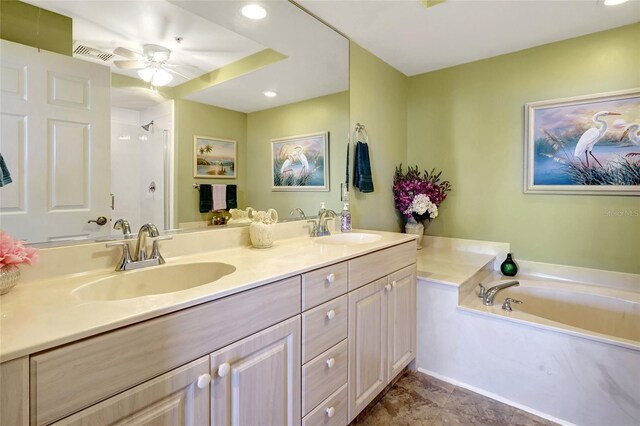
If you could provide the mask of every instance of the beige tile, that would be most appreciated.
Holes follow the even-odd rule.
[[[531,414],[451,384],[420,373],[409,373],[400,378],[376,404],[364,415],[357,418],[353,425],[362,426],[440,426],[457,425],[492,426],[550,426],[554,424]]]

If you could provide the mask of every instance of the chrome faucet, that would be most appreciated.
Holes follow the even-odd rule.
[[[519,281],[510,281],[503,283],[499,284],[487,289],[480,283],[479,284],[480,290],[478,296],[483,299],[483,304],[487,306],[492,306],[495,297],[498,292],[502,290],[510,287],[519,286]]]
[[[304,212],[301,208],[295,208],[291,210],[289,214],[292,216],[297,212],[303,220],[306,220],[306,216]]]
[[[131,236],[131,230],[129,222],[125,219],[118,219],[114,224],[114,229],[118,230],[122,230],[123,234],[126,238]]]
[[[146,239],[147,235],[152,238],[160,236],[156,226],[154,224],[148,223],[143,225],[142,225],[138,233],[138,235],[135,253],[134,252],[135,259],[133,260],[139,261],[146,260],[147,258]]]
[[[332,218],[338,217],[337,213],[330,209],[326,209],[319,213],[318,222],[316,236],[327,236],[331,234],[327,226],[327,222]]]
[[[159,250],[158,242],[164,240],[171,240],[172,236],[160,236],[156,226],[150,223],[142,226],[139,232],[136,246],[136,250],[133,257],[131,256],[129,244],[125,241],[111,242],[106,244],[106,247],[121,246],[123,247],[122,255],[115,268],[116,271],[123,271],[157,265],[166,263]],[[147,243],[146,245],[147,236],[153,240],[152,250],[150,255],[147,254]]]

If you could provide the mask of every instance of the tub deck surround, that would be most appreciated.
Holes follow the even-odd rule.
[[[562,424],[600,425],[605,424],[640,425],[640,341],[622,338],[599,332],[606,325],[600,314],[605,307],[618,311],[622,328],[612,324],[614,332],[634,333],[640,311],[640,275],[627,274],[558,265],[543,264],[516,259],[521,271],[516,277],[504,277],[497,272],[507,250],[495,254],[494,267],[473,248],[467,252],[465,244],[452,241],[445,249],[429,250],[427,245],[418,255],[418,348],[416,365],[418,370]],[[490,286],[493,281],[518,279],[522,285],[504,290],[497,295],[494,306],[484,306],[477,296],[477,282]],[[549,303],[538,304],[532,297],[540,298],[551,293],[556,301],[552,303],[563,314],[580,308],[581,304],[594,306],[591,312],[575,313],[574,317],[552,319],[551,310],[527,312],[525,306],[546,308]],[[500,308],[505,297],[521,298],[526,305],[513,305],[513,312],[506,312]],[[572,322],[576,315],[585,315],[584,321]],[[482,250],[481,241],[471,244]],[[590,321],[594,331],[575,326],[588,327]]]
[[[249,247],[248,228],[231,228],[209,232],[178,234],[170,241],[162,241],[161,250],[168,264],[152,268],[160,268],[175,264],[216,261],[236,266],[236,271],[212,283],[177,292],[113,301],[88,301],[77,298],[70,292],[84,283],[114,274],[129,273],[113,271],[119,252],[100,244],[44,249],[40,252],[40,260],[13,291],[3,296],[0,302],[0,361],[3,362],[87,337],[227,296],[308,271],[413,240],[414,236],[389,232],[365,231],[382,236],[379,240],[368,244],[348,245],[327,245],[318,243],[306,235],[307,229],[299,222],[276,225],[276,241],[271,249],[257,249]]]

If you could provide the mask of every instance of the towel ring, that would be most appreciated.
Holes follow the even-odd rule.
[[[354,143],[358,142],[358,136],[361,135],[363,140],[363,142],[368,144],[368,134],[364,125],[356,122],[355,129],[352,140],[353,139]]]

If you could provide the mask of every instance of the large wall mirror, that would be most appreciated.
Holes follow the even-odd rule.
[[[115,237],[123,231],[112,229],[117,219],[128,219],[134,234],[142,223],[152,222],[165,231],[208,221],[212,214],[200,212],[200,194],[195,184],[235,185],[238,208],[276,209],[283,219],[297,206],[313,216],[323,200],[329,208],[340,209],[340,184],[344,182],[349,123],[349,41],[289,1],[259,2],[267,16],[260,19],[246,17],[241,10],[249,1],[51,1],[29,0],[29,5],[70,17],[73,23],[73,58],[2,41],[2,153],[14,181],[0,188],[0,228],[31,243],[55,241],[81,241]],[[307,173],[326,174],[326,187],[274,189],[274,176],[281,171],[288,179],[306,169]],[[304,140],[304,135],[327,134],[326,155]],[[40,90],[42,106],[26,105],[20,90]],[[36,108],[50,109],[52,101],[60,111],[49,117]],[[31,81],[39,68],[42,74],[38,88]],[[42,117],[40,122],[26,118],[30,113]],[[273,139],[286,141],[274,148]],[[46,60],[54,68],[41,67]]]

